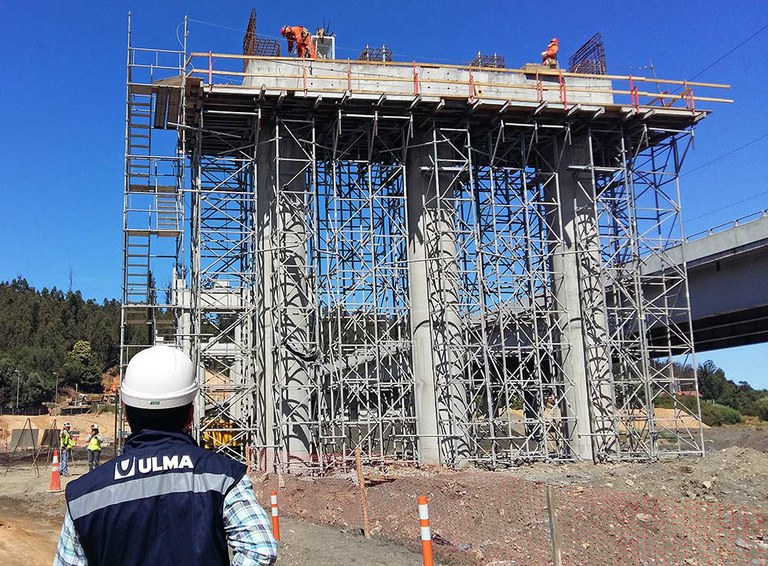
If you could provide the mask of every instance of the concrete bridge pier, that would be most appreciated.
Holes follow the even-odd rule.
[[[591,169],[590,143],[588,138],[573,139],[565,148],[557,172],[557,184],[549,183],[546,189],[546,201],[558,203],[547,217],[554,239],[551,249],[552,286],[560,314],[557,326],[561,335],[561,363],[567,379],[573,382],[565,391],[569,446],[575,456],[582,460],[603,460],[616,450],[617,442],[615,420],[615,406],[605,302],[600,270],[601,262],[598,219],[596,214],[594,182]]]
[[[274,449],[280,444],[283,465],[288,471],[299,472],[311,465],[312,442],[310,424],[310,407],[311,385],[305,357],[312,356],[308,324],[309,288],[307,269],[307,235],[305,199],[307,162],[305,153],[296,141],[278,121],[264,129],[274,133],[274,139],[257,147],[257,240],[260,252],[259,294],[263,300],[261,312],[257,313],[261,337],[263,381],[261,404],[264,410],[263,440],[266,446],[267,470],[275,460]],[[274,399],[276,390],[281,395],[279,399]],[[276,428],[281,431],[275,436]]]
[[[470,453],[466,427],[460,426],[468,420],[467,394],[462,379],[462,365],[457,356],[462,349],[462,328],[458,310],[459,294],[456,258],[457,252],[453,219],[455,213],[451,199],[456,187],[456,173],[445,166],[444,160],[450,160],[453,149],[440,138],[438,131],[433,128],[417,132],[410,141],[406,161],[406,190],[409,239],[408,248],[415,410],[417,425],[419,458],[422,463],[459,465],[469,457]]]

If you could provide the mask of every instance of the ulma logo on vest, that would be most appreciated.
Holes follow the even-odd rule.
[[[132,477],[136,474],[138,465],[138,473],[143,474],[179,469],[194,469],[192,461],[189,455],[175,456],[157,456],[138,459],[132,457],[116,462],[114,473],[114,479],[117,480]]]

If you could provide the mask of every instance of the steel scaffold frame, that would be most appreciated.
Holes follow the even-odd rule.
[[[540,129],[535,125],[502,124],[496,130],[489,132],[477,150],[474,196],[477,219],[479,270],[484,298],[474,319],[483,332],[482,344],[487,345],[481,363],[486,391],[485,407],[490,449],[478,450],[476,460],[491,467],[512,462],[568,458],[571,451],[567,430],[573,419],[567,406],[572,380],[560,362],[559,352],[568,346],[563,341],[561,323],[566,307],[553,289],[553,279],[558,276],[551,258],[564,237],[553,225],[551,217],[559,215],[556,167],[542,149],[552,144],[563,128]]]
[[[567,432],[576,418],[567,396],[574,382],[560,362],[571,345],[564,343],[559,321],[568,311],[551,287],[557,277],[550,257],[564,236],[546,217],[560,214],[558,188],[547,203],[545,184],[557,184],[564,149],[537,156],[531,173],[540,201],[533,207],[502,204],[520,196],[510,184],[499,190],[498,180],[518,171],[520,185],[527,187],[525,168],[531,166],[531,153],[523,156],[513,168],[483,164],[489,158],[503,162],[498,144],[471,149],[469,130],[433,130],[432,169],[443,172],[447,191],[437,189],[434,199],[437,204],[429,244],[430,315],[439,393],[448,412],[439,415],[443,462],[454,464],[467,459],[494,467],[528,460],[573,459],[572,437]],[[645,133],[629,135],[621,128],[602,133],[621,147],[605,147],[606,141],[589,129],[584,135],[589,158],[580,165],[569,165],[587,202],[586,214],[576,225],[580,301],[587,346],[585,357],[590,414],[589,426],[597,460],[655,459],[666,454],[701,454],[701,428],[681,427],[681,418],[698,415],[673,395],[681,390],[696,391],[695,376],[671,376],[673,357],[692,354],[692,337],[680,329],[680,316],[688,313],[685,267],[671,264],[663,252],[683,241],[676,181],[681,163],[680,139],[689,140],[691,131],[655,131],[663,135],[650,146]],[[544,136],[535,125],[522,127],[508,137],[521,136],[520,148],[526,151],[525,134],[530,131],[532,154],[541,153]],[[523,215],[521,239],[508,222],[500,231],[497,221],[503,215]],[[660,420],[654,413],[654,403],[663,397],[673,406],[674,417]],[[658,258],[664,268],[658,273],[644,276],[641,263],[651,256]],[[570,125],[551,136],[563,146],[574,144]],[[661,327],[670,335],[665,342],[649,343],[651,329]],[[638,348],[642,354],[631,368],[626,361]],[[506,262],[510,281],[502,281],[500,265]],[[656,287],[656,296],[647,297],[649,283]],[[515,242],[499,254],[499,247],[508,241]],[[621,303],[616,297],[632,297],[636,300]],[[632,158],[625,157],[626,146],[632,147]],[[606,360],[613,362],[613,371],[607,371]],[[456,402],[467,406],[451,411]],[[501,125],[498,139],[509,125]],[[651,358],[665,358],[661,366]],[[491,191],[493,201],[483,195]],[[493,306],[495,301],[509,310]]]
[[[371,461],[380,464],[392,459],[416,461],[415,420],[412,406],[413,380],[410,356],[410,303],[407,284],[407,249],[408,235],[404,178],[403,145],[407,134],[402,117],[379,116],[375,114],[343,115],[339,111],[330,138],[330,150],[318,164],[319,222],[318,270],[320,279],[319,298],[322,344],[321,386],[319,408],[321,453],[324,465],[350,464],[355,448],[360,447]],[[400,142],[400,146],[390,145],[380,131]]]
[[[244,447],[254,444],[256,424],[255,339],[254,318],[255,312],[256,266],[254,233],[256,200],[252,143],[232,148],[228,155],[202,155],[195,150],[192,161],[191,220],[191,345],[198,371],[200,394],[198,398],[195,435],[205,446],[241,459],[245,457]],[[200,148],[200,131],[204,127],[206,111],[203,107],[196,142]]]
[[[137,350],[163,340],[189,350],[199,367],[200,392],[194,433],[206,446],[245,461],[253,448],[257,468],[314,472],[352,465],[355,447],[371,465],[420,461],[418,386],[414,318],[413,262],[424,262],[428,349],[440,463],[459,467],[466,461],[493,468],[533,461],[567,461],[584,457],[585,438],[595,460],[654,460],[664,455],[702,454],[701,430],[680,427],[680,417],[699,414],[674,395],[681,391],[696,391],[696,375],[680,375],[674,361],[693,352],[685,266],[674,263],[664,252],[682,242],[678,177],[693,131],[650,126],[644,121],[545,119],[472,121],[459,114],[423,118],[407,107],[380,111],[381,100],[365,108],[281,106],[229,93],[219,99],[197,79],[169,80],[183,75],[184,51],[137,50],[128,43],[122,340],[121,368]],[[659,403],[672,406],[673,419],[664,420],[654,410]],[[412,257],[415,236],[423,238],[423,260]],[[153,281],[168,276],[172,283],[162,288]],[[178,66],[161,64],[165,56],[178,59]],[[144,54],[153,59],[145,66],[136,59]],[[155,143],[169,129],[164,145]]]
[[[177,296],[177,280],[184,277],[183,259],[184,251],[184,193],[186,180],[185,143],[171,123],[185,121],[183,74],[186,60],[186,19],[182,51],[141,48],[132,44],[130,13],[128,19],[123,207],[123,249],[121,322],[120,379],[132,356],[142,349],[160,342],[182,345],[182,338],[179,322],[183,312]],[[120,403],[116,407],[115,429],[116,449],[121,450],[127,427]]]

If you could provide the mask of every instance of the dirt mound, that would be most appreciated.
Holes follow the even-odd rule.
[[[749,448],[759,451],[768,452],[768,427],[765,422],[756,427],[746,426],[741,425],[714,427],[710,428],[704,432],[706,451],[715,451],[734,446]]]
[[[657,423],[661,426],[672,429],[681,428],[688,428],[695,429],[700,425],[704,430],[711,427],[699,421],[695,416],[684,414],[679,410],[667,408],[655,408],[654,413]]]
[[[647,463],[594,464],[585,462],[566,465],[538,464],[513,469],[506,472],[516,477],[558,485],[576,485],[614,489],[661,498],[694,499],[738,505],[768,504],[768,454],[748,448],[731,447],[726,449],[711,452],[702,457],[683,458]]]
[[[388,481],[367,488],[368,511],[374,536],[404,541],[406,545],[417,549],[418,522],[416,496],[428,496],[433,539],[440,562],[467,565],[506,561],[510,564],[550,564],[550,546],[546,483],[553,484],[558,518],[563,535],[563,560],[571,564],[623,564],[632,553],[645,552],[648,564],[746,564],[768,549],[763,528],[768,520],[768,503],[764,495],[768,487],[768,468],[763,453],[738,448],[707,459],[691,459],[653,464],[551,466],[547,471],[538,466],[514,471],[489,472],[474,470],[435,473],[392,471]],[[362,524],[358,489],[351,477],[318,478],[286,476],[284,488],[279,489],[281,515],[357,531]],[[256,479],[257,496],[266,504],[270,490],[276,488],[276,478]]]

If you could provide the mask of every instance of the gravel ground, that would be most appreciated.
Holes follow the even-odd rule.
[[[416,496],[428,495],[436,556],[441,564],[491,565],[550,564],[551,546],[546,492],[551,486],[562,540],[564,564],[725,564],[768,565],[768,453],[760,450],[768,446],[768,431],[736,426],[706,430],[708,453],[704,458],[689,458],[645,464],[613,464],[533,465],[497,472],[400,467],[366,472],[389,476],[389,481],[368,488],[368,504],[373,540],[362,538],[359,490],[351,473],[322,478],[286,476],[283,488],[274,475],[253,477],[257,495],[265,505],[272,488],[279,491],[282,534],[280,565],[367,564],[379,566],[421,564]],[[62,494],[48,494],[48,470],[42,461],[38,479],[29,458],[18,455],[4,478],[0,472],[0,565],[50,564],[64,507]],[[85,469],[81,459],[73,468],[76,473]]]

